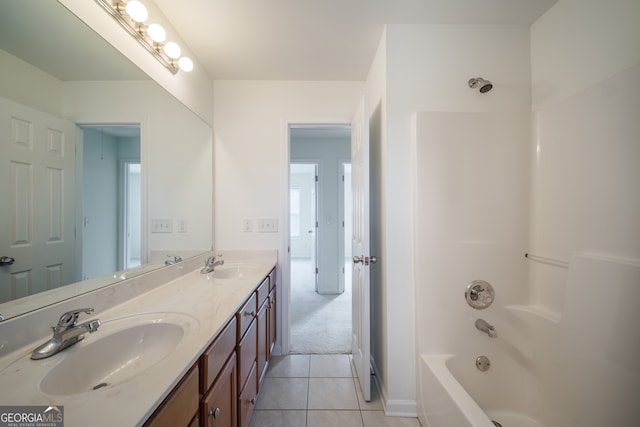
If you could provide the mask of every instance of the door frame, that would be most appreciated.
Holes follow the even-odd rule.
[[[279,337],[275,345],[273,353],[277,355],[284,355],[289,354],[290,346],[291,315],[290,311],[291,297],[291,288],[290,271],[291,259],[289,249],[290,230],[289,211],[289,198],[290,144],[290,131],[291,127],[312,126],[316,127],[320,126],[333,127],[351,125],[352,117],[316,117],[314,118],[283,118],[281,122],[281,155],[282,167],[280,193],[284,195],[281,205],[281,230],[279,252],[279,269],[278,288],[280,305],[279,318],[277,324],[280,329],[277,336]]]
[[[343,270],[341,277],[340,288],[343,293],[346,289],[346,267],[344,264],[344,260],[346,260],[346,238],[347,240],[345,223],[352,220],[347,218],[345,211],[346,206],[345,203],[345,189],[346,189],[344,177],[344,169],[347,164],[351,165],[351,159],[342,158],[338,159],[339,165],[339,172],[342,176],[341,183],[339,187],[339,220],[343,222],[339,232],[340,238],[339,255]],[[351,191],[349,191],[349,196],[351,196]]]

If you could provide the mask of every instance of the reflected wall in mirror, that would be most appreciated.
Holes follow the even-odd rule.
[[[0,267],[0,314],[9,318],[163,265],[169,254],[187,257],[212,249],[213,152],[211,128],[142,72],[58,2],[24,1],[0,2],[0,64],[3,74],[0,84],[0,182],[7,183],[0,198],[0,254],[16,261]],[[136,137],[115,134],[136,128]],[[138,148],[134,147],[130,138],[138,138]]]

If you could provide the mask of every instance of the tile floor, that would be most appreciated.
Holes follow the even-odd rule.
[[[420,427],[417,418],[385,417],[376,387],[372,385],[372,402],[365,402],[351,364],[350,355],[305,355],[294,354],[274,357],[266,374],[251,421],[250,427],[407,427]]]

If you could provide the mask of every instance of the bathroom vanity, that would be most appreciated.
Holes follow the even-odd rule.
[[[20,328],[37,328],[45,330],[65,311],[76,305],[93,306],[96,311],[80,320],[100,319],[101,325],[95,333],[85,335],[84,340],[46,359],[30,360],[30,354],[44,339],[30,342],[7,354],[0,352],[0,405],[63,405],[65,427],[82,426],[248,426],[276,339],[277,314],[276,251],[239,251],[225,256],[225,264],[208,273],[200,273],[203,262],[172,266],[163,272],[170,279],[162,281],[161,270],[117,284],[96,294],[92,293],[61,305],[44,309],[45,313],[33,313],[32,318],[12,319],[15,324],[0,324],[4,341]],[[39,324],[46,318],[50,324]]]
[[[274,267],[269,273],[248,297],[223,328],[214,338],[212,343],[200,356],[193,366],[145,424],[145,426],[221,426],[248,426],[276,337],[276,272]]]

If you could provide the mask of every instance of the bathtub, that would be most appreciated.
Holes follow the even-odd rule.
[[[463,360],[458,356],[446,354],[421,355],[419,366],[420,375],[419,388],[420,421],[424,427],[495,427],[493,420],[497,421],[502,427],[546,427],[526,414],[510,408],[503,403],[493,401],[492,395],[500,395],[499,389],[495,394],[493,389],[505,388],[496,384],[496,380],[508,380],[507,376],[496,376],[485,382],[487,372],[476,371],[473,357],[469,360]],[[455,375],[461,375],[469,378],[457,379]],[[481,393],[481,396],[471,396],[475,393]],[[483,408],[479,405],[478,401],[483,401]]]

